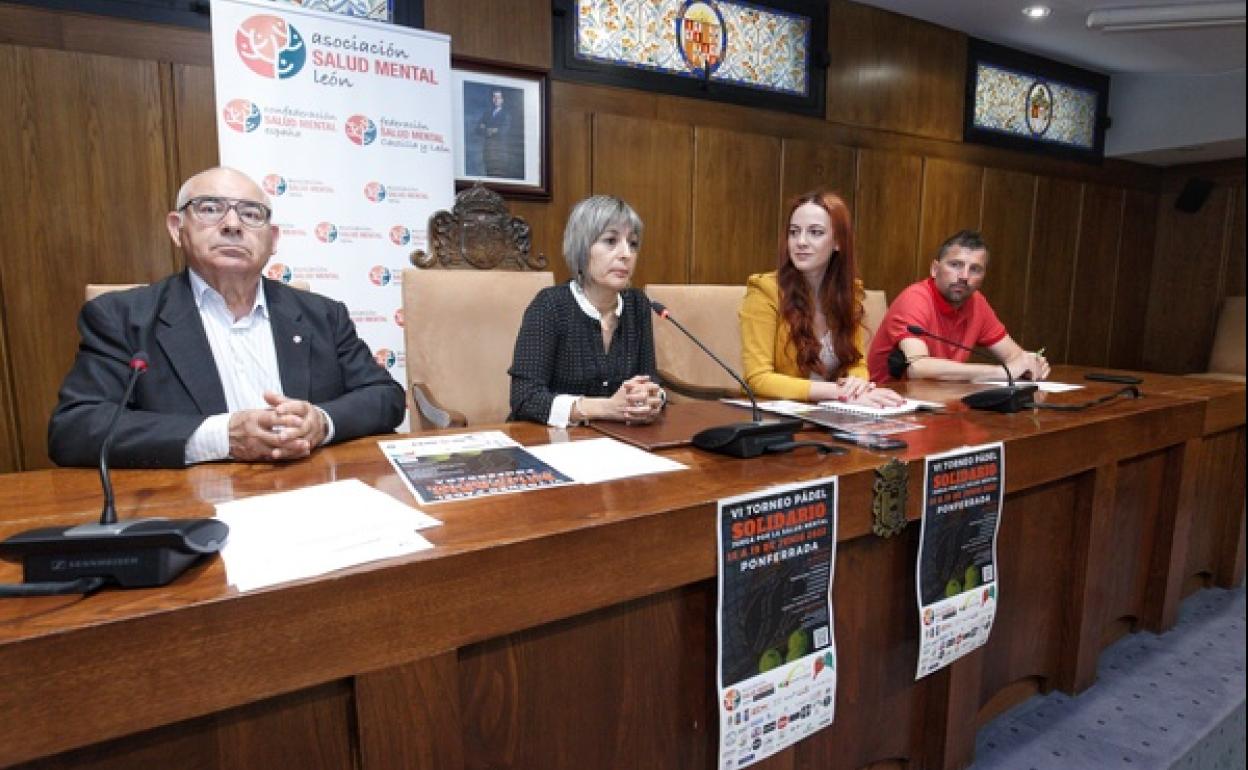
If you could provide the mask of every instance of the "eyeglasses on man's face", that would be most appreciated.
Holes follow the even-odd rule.
[[[272,211],[263,203],[246,199],[230,199],[214,196],[199,196],[189,199],[178,211],[188,211],[199,222],[206,225],[215,225],[222,221],[231,209],[235,211],[240,222],[245,226],[252,228],[259,228],[269,224]]]

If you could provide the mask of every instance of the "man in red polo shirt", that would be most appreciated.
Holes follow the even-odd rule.
[[[985,347],[1008,367],[1014,378],[1041,380],[1048,376],[1050,367],[1042,355],[1024,350],[1010,337],[988,302],[978,291],[984,279],[989,254],[979,232],[964,230],[953,235],[943,243],[931,265],[931,276],[906,288],[890,306],[875,335],[868,353],[868,364],[871,380],[880,383],[903,377],[959,381],[1004,380],[1002,366],[991,364],[967,363],[971,353],[935,338],[942,337],[959,342],[966,347]],[[913,324],[934,336],[921,335],[907,329]],[[889,354],[894,356],[894,371],[890,373]]]

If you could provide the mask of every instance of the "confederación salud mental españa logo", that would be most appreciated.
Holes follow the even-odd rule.
[[[261,113],[257,105],[245,99],[233,99],[226,104],[222,111],[222,117],[227,126],[240,133],[246,133],[254,131],[261,124]]]
[[[289,284],[293,278],[293,273],[290,267],[280,262],[273,262],[265,269],[265,274],[269,279]]]
[[[402,225],[395,225],[389,229],[389,236],[392,243],[402,246],[410,243],[411,237],[410,229]]]
[[[303,39],[299,32],[282,17],[266,14],[259,14],[248,18],[241,23],[235,35],[235,46],[239,56],[249,69],[263,77],[273,79],[287,79],[297,74],[305,64],[307,55]]]
[[[281,196],[287,191],[287,182],[281,175],[275,174],[270,174],[265,176],[262,182],[262,188],[268,194],[274,196]]]

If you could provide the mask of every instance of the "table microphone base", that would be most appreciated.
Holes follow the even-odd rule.
[[[701,431],[692,437],[692,444],[700,449],[739,458],[752,458],[763,454],[782,444],[792,443],[794,434],[803,427],[803,421],[792,419],[780,419],[771,421],[756,421],[735,423],[709,428]]]
[[[1031,408],[1038,386],[1034,384],[1018,384],[1012,387],[1001,387],[988,389],[969,394],[961,399],[964,404],[973,409],[992,411],[1003,413],[1014,413]]]
[[[219,551],[227,537],[228,525],[216,519],[134,519],[107,525],[91,524],[68,528],[45,528],[18,533],[0,543],[0,556],[22,558],[24,582],[29,583],[64,582],[86,577],[99,577],[122,587],[150,587],[168,584],[203,555]]]

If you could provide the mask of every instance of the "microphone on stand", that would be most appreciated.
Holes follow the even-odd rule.
[[[117,404],[100,446],[99,471],[104,500],[99,522],[66,528],[43,528],[18,533],[0,542],[0,556],[22,558],[25,584],[0,585],[0,596],[32,596],[91,592],[110,582],[126,587],[144,587],[165,585],[173,580],[202,555],[219,551],[228,536],[228,525],[216,519],[180,519],[146,518],[118,522],[108,462],[110,450],[120,417],[130,399],[138,379],[148,368],[148,357],[140,350],[129,361],[130,372],[122,398]]]
[[[148,359],[145,352],[139,350],[132,357],[128,365],[130,372],[124,392],[119,404],[115,410],[105,433],[105,437],[101,444],[99,456],[99,471],[104,500],[99,523],[104,526],[117,523],[112,483],[108,464],[109,454],[118,421],[124,409],[124,405],[128,403],[139,378],[148,369]]]
[[[1012,374],[1004,362],[997,361],[1005,373],[1008,385],[1004,388],[990,388],[969,394],[960,400],[970,408],[1005,413],[1015,413],[1033,406],[1033,395],[1039,387],[1032,383],[1016,384]],[[982,357],[986,357],[982,352],[953,340],[933,333],[916,324],[909,324],[905,327],[910,333],[923,337],[929,337]]]
[[[674,318],[663,304],[655,300],[649,300],[652,309],[661,318],[670,322],[729,374],[742,388],[747,395],[752,406],[752,420],[704,429],[692,437],[693,445],[704,450],[740,458],[755,457],[768,452],[781,452],[812,443],[794,441],[794,435],[803,425],[803,421],[789,418],[763,421],[754,393],[747,383],[686,328]],[[823,444],[813,444],[822,448]]]

